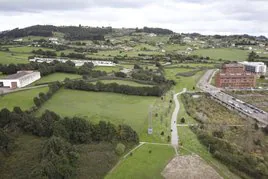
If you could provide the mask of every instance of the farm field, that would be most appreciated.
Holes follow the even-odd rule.
[[[54,51],[53,49],[38,47],[20,46],[22,47],[17,47],[9,48],[10,51],[16,53],[29,53],[29,54],[34,50],[42,49],[43,50],[47,50]]]
[[[76,74],[60,73],[54,73],[43,77],[40,77],[42,78],[32,84],[31,85],[43,83],[58,81],[62,81],[66,78],[74,79],[81,78],[81,76]]]
[[[174,149],[170,146],[164,145],[160,145],[144,144],[139,148],[135,151],[133,152],[132,156],[128,156],[125,160],[123,159],[115,169],[104,178],[107,179],[115,179],[136,178],[147,178],[162,179],[161,173],[164,168],[166,165],[172,158],[175,154]],[[151,153],[148,152],[151,151]]]
[[[200,49],[192,52],[193,55],[199,55],[205,57],[210,57],[210,58],[218,60],[219,59],[228,60],[245,61],[247,58],[250,51],[237,49],[225,48],[220,48],[216,49]]]
[[[148,86],[146,87],[151,87],[154,85],[143,84],[132,81],[120,80],[101,80],[99,81],[106,84],[111,83],[116,83],[120,85],[125,85],[134,86],[143,87]]]
[[[19,53],[13,54],[9,52],[4,52],[0,51],[0,63],[3,64],[8,64],[15,63],[13,64],[24,63],[28,63],[28,56],[30,55],[26,54],[21,54]]]
[[[62,89],[56,93],[53,97],[42,106],[37,115],[39,115],[47,109],[55,112],[63,116],[77,116],[84,117],[90,120],[94,120],[91,122],[96,122],[100,120],[104,120],[109,121],[115,124],[127,124],[134,128],[139,134],[142,132],[144,125],[148,123],[147,121],[148,111],[149,105],[153,104],[157,98],[155,97],[133,96],[110,93],[96,92],[92,92],[73,90]]]
[[[93,68],[95,69],[93,70],[98,70],[108,72],[106,73],[114,72],[112,71],[118,72],[120,68],[117,66],[106,67],[104,66],[97,66]]]
[[[22,110],[26,110],[34,106],[33,98],[39,94],[41,92],[46,92],[48,91],[48,87],[41,87],[43,88],[29,89],[31,90],[20,91],[12,93],[5,95],[2,97],[0,97],[0,109],[4,108],[8,108],[9,110],[13,110],[13,108],[17,106],[21,107]]]

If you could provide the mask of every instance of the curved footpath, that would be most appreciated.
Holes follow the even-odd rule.
[[[179,97],[177,96],[185,92],[186,92],[186,88],[185,88],[180,92],[178,93],[173,95],[173,99],[175,102],[175,108],[172,115],[171,122],[171,144],[174,148],[176,152],[177,155],[178,143],[179,139],[177,129],[177,118],[180,107],[180,105],[177,97]]]

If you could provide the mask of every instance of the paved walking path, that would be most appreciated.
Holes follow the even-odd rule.
[[[178,143],[179,139],[177,129],[177,118],[180,107],[180,105],[177,97],[179,97],[177,96],[185,92],[186,92],[186,88],[184,88],[181,92],[173,95],[173,99],[175,102],[175,108],[172,115],[171,122],[171,144],[174,148],[176,152],[177,155]]]

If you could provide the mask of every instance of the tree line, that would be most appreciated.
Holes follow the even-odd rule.
[[[174,32],[168,29],[158,28],[143,27],[145,28],[141,29],[136,28],[136,32],[140,32],[153,33],[163,35],[169,34],[173,34]]]
[[[150,87],[138,87],[126,85],[120,85],[116,83],[111,83],[105,84],[99,81],[96,84],[90,83],[84,80],[73,80],[65,79],[65,82],[64,87],[70,89],[82,90],[86,91],[105,92],[110,92],[126,94],[130,95],[149,96],[160,96],[164,94],[165,92],[169,90],[172,85],[173,84],[164,84],[156,86]]]
[[[53,32],[59,32],[64,33],[64,38],[70,40],[105,40],[104,35],[112,32],[112,28],[110,27],[101,28],[97,27],[85,27],[79,26],[81,27],[73,26],[59,26],[59,27],[51,25],[34,25],[36,26],[32,26],[21,29],[17,28],[9,31],[6,31],[0,34],[0,38],[15,38],[29,36],[38,36],[49,37],[53,36]]]
[[[41,107],[42,103],[43,104],[53,96],[53,94],[54,94],[59,90],[62,85],[61,83],[57,81],[58,82],[54,82],[50,84],[49,85],[49,89],[47,93],[40,92],[38,96],[39,97],[35,97],[34,96],[33,101],[36,107],[35,110],[36,110]]]
[[[27,64],[0,64],[0,72],[7,75],[17,73],[17,71],[26,70],[38,70],[41,74],[41,76],[45,76],[56,72],[71,73],[75,74],[86,75],[90,77],[94,77],[94,78],[102,76],[106,76],[108,74],[104,71],[97,70],[93,70],[94,65],[90,62],[85,63],[81,66],[78,68],[76,68],[74,63],[71,61],[64,62],[54,61],[50,63],[42,62],[44,63],[31,62]]]

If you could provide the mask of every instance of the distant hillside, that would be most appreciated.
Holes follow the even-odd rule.
[[[111,27],[104,28],[92,27],[84,27],[78,26],[80,27],[74,26],[59,26],[59,27],[51,25],[34,25],[36,26],[32,26],[21,29],[17,28],[9,31],[5,31],[1,33],[0,34],[0,38],[17,38],[29,36],[39,36],[48,37],[53,36],[53,32],[59,32],[64,33],[64,38],[70,40],[104,40],[104,35],[109,33],[113,31]]]
[[[143,32],[150,33],[161,34],[165,35],[166,34],[173,34],[174,32],[168,29],[157,28],[153,28],[145,27],[142,29],[136,29],[136,32]]]

